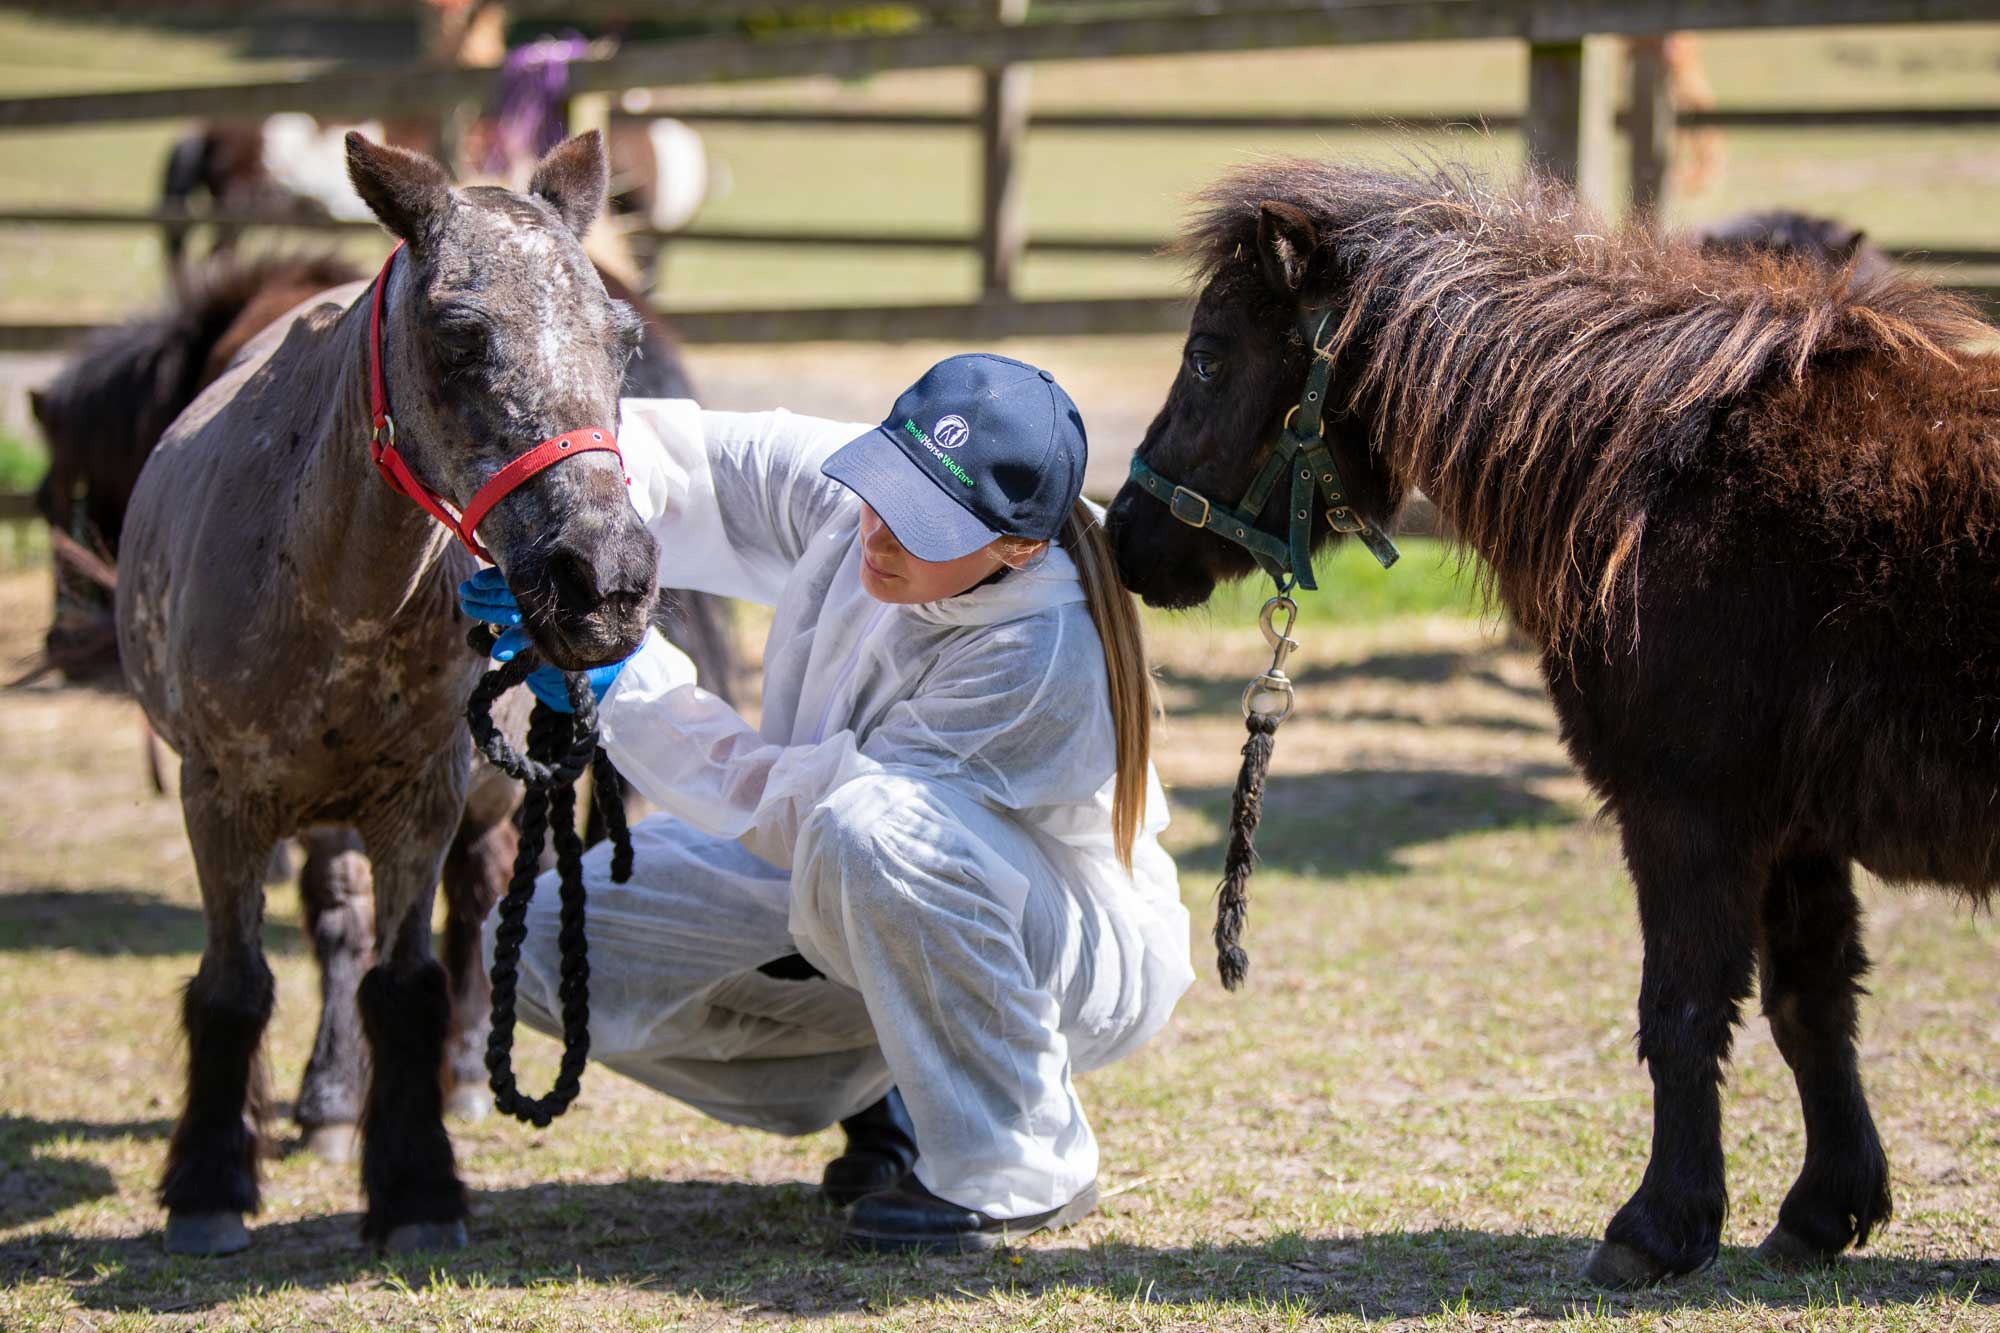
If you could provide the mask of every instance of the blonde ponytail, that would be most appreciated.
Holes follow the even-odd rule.
[[[1104,530],[1092,508],[1081,498],[1074,503],[1057,540],[1075,563],[1085,594],[1087,609],[1102,643],[1115,736],[1115,775],[1112,818],[1115,851],[1128,871],[1146,803],[1151,727],[1157,704],[1136,601],[1121,583]],[[1010,564],[1029,559],[1042,548],[1042,543],[1016,536],[999,538],[1003,560]]]
[[[1114,843],[1120,861],[1128,870],[1146,802],[1151,729],[1156,702],[1136,601],[1121,583],[1103,527],[1090,507],[1080,499],[1072,507],[1059,540],[1076,565],[1085,594],[1088,610],[1102,642],[1115,735],[1116,764],[1112,815]]]

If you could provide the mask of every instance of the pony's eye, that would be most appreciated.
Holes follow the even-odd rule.
[[[1209,352],[1201,350],[1191,350],[1187,355],[1187,363],[1192,373],[1199,379],[1205,382],[1212,379],[1218,367],[1217,359]]]
[[[484,328],[472,323],[442,325],[436,330],[435,345],[440,359],[451,369],[466,369],[478,363],[484,355],[486,348],[486,338]]]

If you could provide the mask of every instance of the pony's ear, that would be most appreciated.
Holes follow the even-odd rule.
[[[386,228],[421,252],[438,222],[449,205],[450,179],[444,167],[431,158],[395,147],[374,144],[354,130],[345,136],[349,177],[359,195]]]
[[[594,129],[568,139],[554,148],[537,164],[530,182],[530,193],[545,200],[554,207],[567,227],[581,240],[604,205],[608,182],[607,164],[600,133]]]
[[[1300,208],[1280,201],[1268,200],[1259,203],[1258,238],[1258,257],[1268,283],[1276,292],[1297,293],[1305,282],[1308,263],[1317,243],[1316,232],[1310,217]]]
[[[47,414],[47,399],[45,391],[38,387],[29,387],[28,392],[28,398],[32,414],[35,420],[44,427],[48,425]]]

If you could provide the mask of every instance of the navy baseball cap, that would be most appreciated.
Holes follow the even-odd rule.
[[[1003,356],[982,353],[956,356],[939,362],[900,397],[883,425],[837,450],[823,466],[823,473],[856,493],[888,526],[903,547],[921,560],[946,561],[964,557],[1002,535],[1054,541],[1082,489],[1087,439],[1078,409],[1049,372]]]

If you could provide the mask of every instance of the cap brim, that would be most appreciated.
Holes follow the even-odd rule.
[[[822,473],[857,494],[884,522],[904,548],[919,559],[936,563],[958,559],[982,548],[998,536],[942,490],[938,482],[907,457],[886,427],[879,427],[836,450],[823,465]]]

